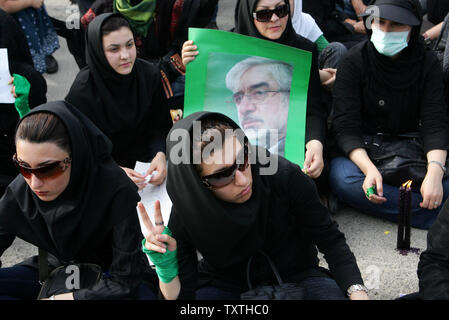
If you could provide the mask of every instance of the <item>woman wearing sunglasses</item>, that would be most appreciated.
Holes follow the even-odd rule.
[[[248,260],[254,255],[251,274],[255,276],[251,280],[254,285],[273,281],[273,274],[266,261],[256,253],[261,250],[271,258],[284,281],[300,283],[307,291],[306,299],[344,299],[347,292],[350,299],[368,299],[354,256],[347,245],[344,236],[320,201],[313,183],[296,165],[281,157],[272,154],[269,159],[279,166],[272,175],[261,175],[262,170],[271,164],[264,164],[253,156],[259,152],[267,155],[267,149],[260,149],[249,144],[241,129],[229,118],[219,113],[199,112],[177,122],[170,133],[166,143],[169,156],[167,190],[173,204],[168,228],[164,228],[159,203],[154,206],[155,225],[152,224],[143,206],[139,203],[139,210],[149,231],[143,244],[143,249],[155,263],[160,282],[160,289],[166,299],[240,299],[240,294],[248,289],[246,271]],[[332,272],[319,267],[315,245],[323,252]],[[195,138],[193,128],[200,120],[201,136]],[[177,136],[181,131],[186,138],[180,141],[170,135]],[[199,155],[201,160],[197,165],[191,161]],[[203,259],[198,263],[197,251],[202,255]],[[184,159],[179,165],[177,156]]]
[[[323,152],[323,148],[326,132],[326,128],[327,110],[325,105],[322,101],[322,93],[320,83],[320,76],[317,63],[317,48],[315,44],[307,39],[298,35],[293,28],[290,13],[289,2],[282,0],[239,0],[236,5],[235,18],[235,27],[234,31],[241,34],[275,42],[282,44],[309,51],[312,53],[312,63],[311,67],[307,101],[306,146],[306,150],[304,166],[304,171],[314,179],[321,178],[315,181],[320,185],[327,184],[325,174],[321,176],[324,168]],[[182,53],[183,64],[185,64],[193,60],[198,53],[197,46],[190,40],[184,43]]]
[[[112,156],[139,188],[143,189],[146,185],[145,178],[156,170],[157,174],[151,177],[151,184],[159,185],[164,181],[166,174],[165,138],[172,125],[168,106],[163,91],[160,73],[156,66],[136,57],[136,48],[134,36],[130,26],[126,19],[120,14],[107,13],[98,16],[89,24],[87,34],[87,58],[88,66],[81,70],[74,81],[68,94],[65,99],[85,114],[100,130],[106,134],[113,144]],[[145,175],[133,170],[137,161],[152,162]]]
[[[0,200],[0,256],[13,242],[15,236],[48,252],[49,271],[58,266],[76,263],[93,263],[101,266],[105,274],[94,287],[83,288],[72,293],[56,295],[51,299],[106,299],[135,298],[145,293],[155,298],[155,292],[143,283],[147,273],[152,271],[147,268],[146,257],[139,250],[141,238],[140,226],[136,212],[136,204],[139,199],[136,186],[117,165],[111,157],[111,143],[90,121],[71,105],[59,101],[45,104],[34,109],[19,121],[16,133],[16,153],[13,160],[21,174],[8,186],[4,195]],[[37,255],[15,266],[0,269],[0,299],[36,299],[40,289]]]

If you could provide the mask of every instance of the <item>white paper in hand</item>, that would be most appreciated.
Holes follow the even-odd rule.
[[[170,199],[166,190],[166,178],[161,185],[157,186],[150,184],[143,189],[138,192],[141,198],[140,202],[141,201],[144,205],[150,219],[153,224],[155,223],[154,218],[154,205],[156,200],[160,201],[161,212],[163,217],[164,225],[167,226],[169,221],[171,211],[172,203]],[[144,175],[149,168],[151,163],[136,162],[135,171]],[[136,206],[142,233],[145,235],[147,234],[147,230],[139,214],[139,210]],[[147,255],[150,265],[154,265],[148,257]],[[153,171],[153,175],[158,174]]]
[[[9,70],[8,57],[6,48],[0,48],[0,103],[11,104],[15,102],[15,99],[11,92],[12,85],[8,84],[11,79],[11,76]]]

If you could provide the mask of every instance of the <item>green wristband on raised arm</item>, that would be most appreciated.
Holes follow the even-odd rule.
[[[148,255],[156,267],[156,272],[159,278],[162,282],[167,283],[171,282],[178,274],[178,269],[177,250],[171,251],[167,249],[165,253],[161,253],[151,250],[145,248],[146,239],[144,238],[142,241],[142,251]],[[173,236],[169,228],[167,226],[161,234],[168,234],[166,235]]]
[[[30,110],[28,100],[31,87],[30,83],[28,81],[25,77],[22,76],[17,74],[13,74],[14,79],[13,84],[15,87],[15,92],[17,96],[15,100],[15,107],[21,119],[24,115],[26,115]]]

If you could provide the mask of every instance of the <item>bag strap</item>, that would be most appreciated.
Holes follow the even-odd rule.
[[[284,284],[283,283],[282,279],[279,274],[277,270],[277,269],[272,261],[268,256],[269,255],[265,254],[262,250],[260,250],[255,254],[262,254],[267,260],[279,284],[280,285]],[[247,275],[248,287],[251,291],[253,288],[250,279],[250,266],[252,261],[254,257],[254,254],[249,260],[247,266]]]
[[[39,259],[38,257],[39,266],[39,283],[42,285],[48,277],[48,252],[40,248],[38,249]]]

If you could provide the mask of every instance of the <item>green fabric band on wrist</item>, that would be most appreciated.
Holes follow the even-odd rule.
[[[27,114],[30,110],[29,104],[28,101],[30,90],[31,87],[30,84],[26,78],[22,76],[17,74],[13,74],[14,79],[13,84],[15,86],[15,90],[17,97],[15,100],[15,107],[20,117],[21,118]]]
[[[171,251],[167,249],[165,253],[161,253],[151,250],[145,248],[146,239],[144,238],[142,241],[142,251],[148,255],[156,267],[156,272],[161,282],[167,283],[171,282],[178,274],[178,269],[177,250]],[[162,233],[167,235],[172,236],[172,233],[168,227],[166,227]]]

